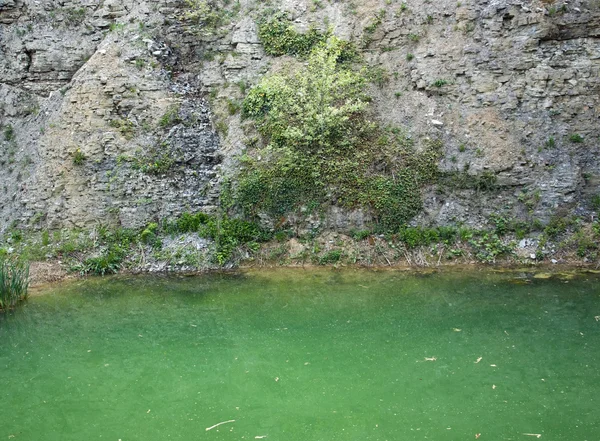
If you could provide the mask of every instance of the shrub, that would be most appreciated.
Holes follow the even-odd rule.
[[[314,47],[318,44],[324,42],[328,36],[312,28],[305,34],[298,33],[294,28],[286,12],[278,12],[270,17],[262,19],[259,23],[259,37],[263,44],[266,53],[275,56],[288,55],[304,57],[308,56]]]
[[[72,157],[73,163],[75,165],[82,165],[86,158],[85,154],[79,149],[78,149],[73,153]]]
[[[103,276],[107,274],[114,274],[118,272],[121,266],[122,261],[125,255],[125,251],[118,246],[114,245],[105,250],[98,256],[85,259],[81,268],[81,274],[91,274]]]
[[[342,251],[340,250],[332,250],[327,252],[319,258],[319,264],[324,265],[329,264],[333,264],[339,262],[342,256]]]
[[[181,118],[179,116],[180,105],[174,105],[169,108],[162,116],[159,121],[159,126],[162,128],[167,128],[182,122]]]
[[[216,29],[225,24],[227,20],[227,12],[224,7],[214,0],[185,0],[184,7],[184,13],[180,18],[184,20],[192,25],[192,31],[200,35],[210,35],[214,33]]]
[[[332,37],[325,43],[320,44],[311,52],[306,67],[269,76],[250,90],[243,103],[243,115],[253,120],[266,145],[255,154],[245,159],[244,171],[239,178],[235,199],[247,215],[256,216],[264,212],[280,218],[291,212],[310,212],[320,206],[332,204],[349,208],[362,207],[372,211],[380,227],[385,230],[393,230],[416,214],[422,207],[420,187],[436,178],[441,145],[438,141],[429,141],[418,154],[413,148],[411,140],[400,130],[382,128],[369,120],[370,98],[365,92],[369,77],[367,70],[353,70],[343,60],[344,42]]]
[[[574,143],[581,143],[585,140],[584,139],[580,134],[573,134],[569,136],[569,140]]]
[[[8,125],[4,127],[4,138],[6,141],[10,141],[14,139],[15,135],[13,127],[10,125]]]
[[[29,266],[25,263],[9,260],[0,256],[0,311],[6,311],[12,308],[21,301],[27,298],[29,282]]]
[[[204,224],[209,220],[209,216],[204,213],[199,212],[195,214],[191,214],[186,212],[182,214],[176,223],[178,231],[182,233],[197,232],[200,226]]]
[[[250,222],[240,219],[233,219],[226,216],[220,217],[210,217],[205,224],[200,225],[199,232],[200,236],[209,238],[214,240],[216,248],[216,260],[219,265],[225,264],[232,256],[235,249],[242,245],[265,241],[270,238],[270,234],[260,228],[256,223]]]

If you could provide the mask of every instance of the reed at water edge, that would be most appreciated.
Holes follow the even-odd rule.
[[[29,282],[29,265],[25,263],[11,260],[0,257],[0,311],[7,311],[12,308],[21,301],[27,298]]]

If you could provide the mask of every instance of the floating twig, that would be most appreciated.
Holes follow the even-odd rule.
[[[229,423],[235,422],[235,420],[230,420],[226,421],[220,422],[216,424],[205,429],[207,431],[212,430],[212,429],[224,424]]]
[[[523,435],[528,436],[534,436],[539,439],[543,435],[539,434],[527,433],[523,433]]]

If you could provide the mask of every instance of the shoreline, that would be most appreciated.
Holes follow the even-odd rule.
[[[223,273],[271,271],[276,270],[299,270],[303,269],[316,271],[325,270],[355,270],[421,272],[438,272],[447,270],[458,271],[521,272],[555,275],[560,274],[600,274],[600,266],[596,263],[588,263],[574,260],[559,263],[537,262],[526,263],[520,262],[501,262],[484,264],[480,262],[442,262],[430,265],[410,264],[406,262],[396,262],[391,264],[339,263],[335,264],[291,263],[283,264],[279,263],[243,264],[226,268],[210,267],[195,270],[183,269],[156,270],[132,269],[124,269],[116,273],[107,276],[147,276],[154,275],[164,277],[174,276],[187,277],[197,277],[208,274]],[[70,280],[82,280],[105,277],[91,274],[82,274],[74,272],[68,272],[59,261],[35,261],[30,263],[30,289],[38,290]]]

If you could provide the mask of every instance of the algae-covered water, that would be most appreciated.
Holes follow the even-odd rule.
[[[477,271],[432,274],[385,271],[281,270],[180,278],[141,277],[92,279],[54,286],[33,297],[19,310],[0,319],[0,440],[274,440],[287,441],[380,440],[525,440],[600,440],[600,277],[585,274],[568,281],[560,278],[538,279],[519,273],[496,274]]]

